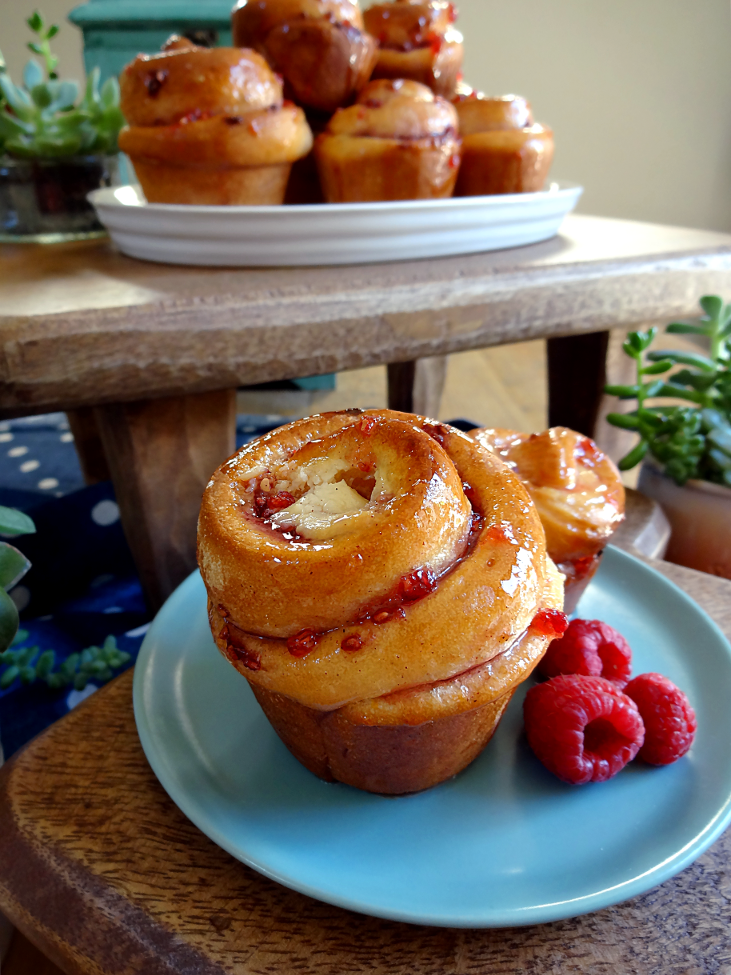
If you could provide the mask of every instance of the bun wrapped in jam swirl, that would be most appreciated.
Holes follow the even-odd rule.
[[[377,792],[400,793],[424,789],[456,773],[475,757],[491,735],[517,684],[529,674],[563,621],[561,579],[546,553],[542,526],[525,487],[501,461],[455,429],[414,416],[386,411],[345,411],[294,422],[244,447],[215,473],[204,494],[199,524],[199,565],[208,591],[211,628],[219,649],[247,679],[274,728],[293,753],[316,774]]]
[[[323,193],[328,203],[450,197],[453,192],[460,160],[460,142],[457,132],[457,119],[454,107],[425,86],[409,80],[371,81],[360,94],[356,103],[335,113],[324,132],[316,138],[315,153]]]
[[[308,153],[312,145],[312,135],[301,108],[283,103],[281,83],[257,52],[228,48],[202,48],[174,38],[159,55],[139,55],[120,75],[121,107],[129,125],[120,132],[119,147],[129,155],[149,203],[245,204],[282,203],[292,162]]]
[[[369,79],[377,57],[377,42],[363,30],[363,18],[356,0],[240,0],[231,14],[234,44],[255,49],[265,56],[274,69],[284,78],[286,96],[307,108],[328,113],[349,102]]]
[[[538,434],[526,434],[503,429],[487,428],[470,431],[469,436],[503,460],[524,482],[536,506],[545,530],[548,553],[566,578],[565,593],[565,612],[573,612],[581,595],[596,571],[603,549],[624,517],[625,493],[619,472],[612,461],[587,437],[565,427],[555,427]]]
[[[459,128],[463,143],[463,158],[455,194],[462,196],[542,191],[549,172],[554,152],[553,132],[548,128],[534,123],[529,103],[519,96],[488,97],[461,84],[454,102],[459,118]]]
[[[455,6],[448,0],[396,0],[372,5],[364,13],[365,28],[378,40],[380,47],[377,63],[372,78],[408,78],[426,85],[439,95],[452,99],[461,70],[463,58],[463,37],[452,26],[456,18]]]

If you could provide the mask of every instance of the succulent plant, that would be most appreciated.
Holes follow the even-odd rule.
[[[9,590],[23,577],[30,567],[30,562],[18,549],[6,542],[0,540],[0,654],[10,646],[15,638],[19,622],[18,612],[15,604],[8,594]],[[34,533],[36,529],[32,519],[18,510],[0,506],[0,535],[11,536]]]
[[[639,442],[619,463],[620,469],[627,470],[639,463],[648,453],[660,462],[666,474],[682,486],[689,478],[701,479],[731,487],[731,304],[725,305],[719,296],[705,296],[699,300],[704,315],[693,321],[673,322],[666,327],[667,333],[704,335],[709,343],[709,355],[671,350],[648,351],[656,335],[657,329],[630,333],[623,349],[637,363],[637,379],[634,385],[609,385],[605,391],[624,399],[637,399],[637,409],[628,413],[610,413],[606,419],[615,426],[639,433]],[[649,403],[660,397],[684,401],[681,405]],[[657,378],[678,366],[682,367],[665,378]]]
[[[117,136],[124,122],[119,106],[119,87],[115,78],[110,78],[99,88],[99,68],[95,68],[88,77],[81,99],[77,82],[59,80],[56,71],[58,58],[51,52],[50,41],[58,31],[57,25],[46,26],[40,14],[36,12],[26,21],[38,40],[28,43],[29,50],[43,58],[44,68],[32,59],[28,61],[23,72],[23,84],[18,86],[10,79],[0,53],[0,151],[19,158],[59,158],[100,153],[117,153]]]

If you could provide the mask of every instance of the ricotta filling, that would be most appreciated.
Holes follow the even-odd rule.
[[[317,483],[293,504],[286,508],[273,514],[270,519],[275,526],[286,530],[293,529],[301,536],[315,540],[328,539],[351,530],[354,517],[358,517],[370,503],[344,481]]]

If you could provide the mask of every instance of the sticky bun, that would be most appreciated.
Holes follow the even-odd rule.
[[[459,129],[463,144],[463,155],[455,195],[462,196],[533,192],[543,189],[553,159],[554,147],[553,133],[549,128],[534,123],[529,103],[519,96],[488,97],[461,84],[454,102],[459,118]]]
[[[390,2],[373,4],[364,12],[365,28],[379,41],[380,49],[372,78],[408,78],[426,85],[439,95],[452,99],[461,70],[463,58],[463,37],[452,25],[456,18],[455,5],[447,0],[394,0]]]
[[[423,85],[409,80],[379,80],[370,82],[360,94],[356,103],[335,113],[324,132],[316,138],[315,152],[322,189],[326,200],[330,203],[450,197],[453,192],[460,160],[460,144],[455,107]]]
[[[312,144],[312,135],[302,109],[283,101],[281,83],[261,56],[254,51],[231,48],[206,49],[173,37],[159,55],[139,55],[120,75],[121,107],[129,125],[120,132],[119,147],[129,155],[148,202],[161,203],[210,204],[282,204],[292,162],[308,154]]]
[[[356,0],[240,0],[232,12],[233,44],[252,48],[264,55],[270,64],[284,79],[286,96],[307,108],[329,113],[342,106],[348,104],[369,79],[377,57],[378,42],[363,30],[363,17]]]
[[[619,472],[612,461],[589,438],[564,427],[555,427],[538,434],[524,434],[502,429],[487,428],[471,431],[468,435],[503,460],[525,484],[538,510],[545,532],[548,553],[565,577],[565,611],[573,612],[581,595],[596,571],[603,549],[624,517],[625,495]]]
[[[455,774],[475,758],[491,736],[516,687],[533,670],[551,638],[564,629],[561,577],[546,554],[544,535],[537,512],[519,478],[495,456],[453,428],[415,416],[388,411],[347,410],[293,422],[245,446],[214,474],[203,496],[198,532],[198,560],[208,593],[210,626],[219,650],[247,680],[272,725],[292,753],[316,775],[375,792],[397,794],[422,790]]]

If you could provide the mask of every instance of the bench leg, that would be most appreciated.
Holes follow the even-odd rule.
[[[406,362],[389,364],[387,368],[388,382],[388,404],[390,409],[437,418],[439,416],[440,404],[446,378],[447,356],[437,356]]]
[[[67,417],[84,479],[87,485],[95,484],[110,479],[110,474],[93,408],[85,407],[67,411]]]
[[[120,509],[122,523],[149,603],[156,610],[181,581],[196,567],[196,526],[202,493],[213,470],[235,450],[235,390],[228,390],[145,401],[97,406],[94,411]]]
[[[548,426],[566,426],[590,437],[594,436],[602,402],[606,371],[606,358],[609,341],[609,332],[598,332],[581,335],[547,339],[548,383]]]

